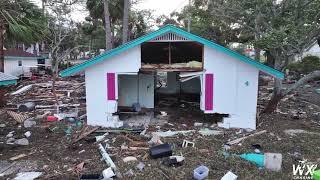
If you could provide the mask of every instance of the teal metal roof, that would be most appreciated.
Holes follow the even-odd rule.
[[[7,74],[0,72],[0,86],[11,85],[15,85],[17,84],[17,80],[18,78],[9,74]]]
[[[124,51],[134,47],[161,35],[170,32],[175,33],[179,35],[189,39],[200,43],[215,49],[224,53],[239,60],[251,65],[266,73],[271,75],[277,78],[283,79],[285,75],[281,72],[254,60],[240,54],[236,52],[206,39],[200,37],[191,33],[185,31],[172,25],[167,25],[158,30],[136,39],[118,47],[107,52],[82,63],[69,68],[60,72],[60,76],[64,77],[69,76],[97,63],[107,59]]]

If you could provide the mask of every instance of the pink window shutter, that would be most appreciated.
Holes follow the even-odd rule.
[[[213,94],[214,78],[213,74],[206,74],[205,77],[205,110],[208,111],[212,111],[213,109],[213,97],[214,99]]]
[[[115,92],[116,94],[115,90],[116,92],[115,83],[115,73],[107,73],[107,100],[114,100],[116,99],[115,94],[116,96]]]

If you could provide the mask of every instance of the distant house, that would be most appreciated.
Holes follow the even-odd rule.
[[[196,95],[200,110],[205,114],[220,114],[224,116],[223,122],[219,123],[219,126],[228,128],[232,127],[256,129],[256,120],[259,70],[276,78],[283,79],[285,74],[213,42],[190,33],[169,24],[158,30],[134,40],[77,65],[60,72],[61,77],[67,77],[85,70],[87,121],[88,125],[95,125],[109,127],[117,126],[117,112],[121,111],[120,107],[131,107],[138,103],[142,108],[155,109],[165,98],[187,96]],[[164,87],[157,87],[159,73],[167,73],[167,82]],[[169,110],[173,110],[178,106],[170,106]]]
[[[41,57],[28,52],[26,52],[21,49],[7,49],[5,50],[4,51],[4,73],[9,74],[15,76],[19,76],[25,74],[30,74],[31,70],[33,69],[37,69],[42,66],[48,66],[48,64],[45,59]]]
[[[15,85],[17,84],[17,80],[18,78],[14,76],[0,72],[0,86]]]
[[[316,56],[320,58],[320,48],[318,42],[319,41],[314,41],[314,42],[300,54],[295,57],[295,60],[298,61],[303,59],[304,57],[309,56]]]

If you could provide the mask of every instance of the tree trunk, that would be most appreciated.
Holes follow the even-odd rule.
[[[275,79],[274,91],[271,99],[263,111],[263,113],[270,113],[276,110],[277,106],[281,99],[299,87],[303,85],[309,81],[319,78],[320,78],[320,70],[318,70],[312,72],[298,80],[295,84],[290,87],[285,91],[282,90],[282,81],[278,79]]]
[[[261,54],[261,50],[260,49],[255,47],[254,49],[255,51],[255,60],[256,60],[260,62],[261,55],[259,54]]]
[[[263,113],[271,113],[275,111],[280,101],[284,96],[282,92],[282,80],[276,79],[275,78],[273,93],[271,99],[268,103],[264,110],[263,109]]]
[[[104,0],[104,13],[105,27],[106,43],[106,51],[111,50],[113,45],[111,32],[110,16],[109,9],[109,3],[108,5],[109,1],[108,0]]]
[[[4,21],[0,20],[0,72],[4,72],[4,48],[3,50],[4,46],[4,33],[5,29],[4,28],[3,22]]]
[[[128,40],[128,28],[129,16],[130,4],[130,0],[124,0],[124,4],[123,19],[122,40],[122,44],[125,44]]]

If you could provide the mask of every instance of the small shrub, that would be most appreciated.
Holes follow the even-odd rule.
[[[299,62],[292,63],[288,65],[288,69],[291,71],[295,71],[302,74],[307,74],[311,72],[316,70],[320,70],[320,58],[316,56],[306,56]]]

